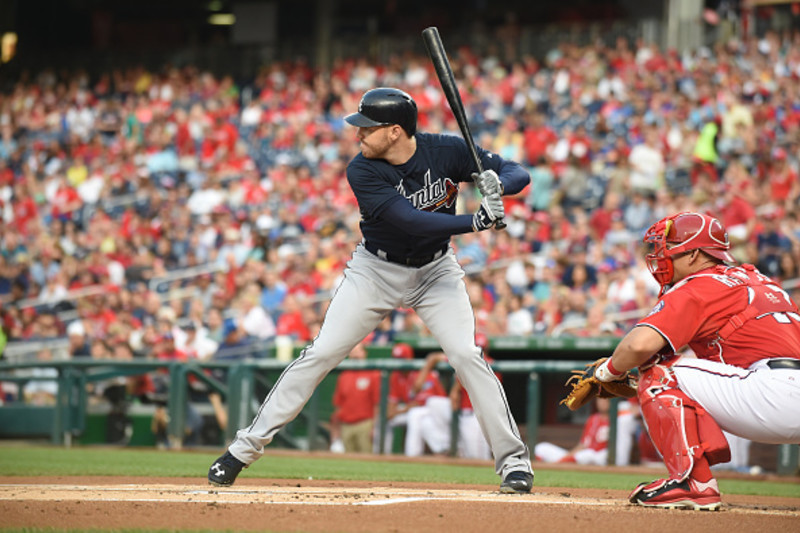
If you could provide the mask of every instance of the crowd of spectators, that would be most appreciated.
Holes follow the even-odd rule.
[[[302,345],[314,337],[329,297],[360,237],[358,208],[345,177],[346,164],[359,151],[354,129],[345,126],[342,116],[355,110],[364,89],[392,85],[408,91],[418,103],[420,130],[458,133],[427,58],[408,52],[377,65],[365,59],[337,60],[329,70],[315,70],[303,61],[274,62],[246,83],[189,67],[166,66],[155,73],[141,68],[118,69],[94,78],[83,72],[46,71],[25,75],[0,97],[0,296],[3,334],[10,341],[68,338],[70,357],[113,357],[121,344],[123,353],[167,359],[235,357],[250,345]],[[783,281],[800,277],[800,223],[798,217],[800,138],[800,35],[769,33],[757,40],[734,40],[683,54],[625,40],[588,46],[560,43],[543,58],[505,56],[461,47],[452,58],[478,144],[529,167],[533,183],[522,193],[506,200],[508,230],[459,235],[452,242],[468,274],[467,281],[480,332],[492,336],[542,334],[584,336],[619,335],[659,291],[644,265],[639,247],[644,229],[663,216],[682,210],[704,210],[719,216],[729,229],[736,257]],[[370,341],[389,344],[398,332],[428,334],[413,312],[399,310],[382,324]],[[459,209],[475,209],[476,194],[465,184]]]

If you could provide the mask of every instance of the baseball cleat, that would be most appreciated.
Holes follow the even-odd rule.
[[[647,483],[640,484],[629,496],[629,501],[634,504],[649,507],[657,507],[671,509],[685,509],[715,511],[720,509],[721,501],[717,481],[713,479],[704,483],[688,478],[682,481],[675,479],[662,479]]]
[[[530,493],[533,485],[533,475],[534,474],[522,471],[513,471],[508,474],[500,486],[500,492],[511,494],[517,493],[521,494],[526,493]]]
[[[236,458],[228,451],[227,451],[213,463],[209,469],[208,476],[208,480],[211,485],[223,487],[232,485],[243,468],[247,466]]]

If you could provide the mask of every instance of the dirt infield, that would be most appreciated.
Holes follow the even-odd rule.
[[[725,504],[720,512],[701,512],[646,509],[628,505],[623,491],[537,488],[529,495],[502,495],[492,486],[460,486],[430,484],[242,479],[232,488],[214,489],[201,480],[182,478],[63,477],[0,477],[0,527],[41,527],[111,529],[123,528],[334,532],[444,532],[545,531],[553,533],[597,530],[599,524],[614,524],[614,530],[655,530],[666,532],[794,531],[800,521],[800,499],[739,496],[722,496]]]

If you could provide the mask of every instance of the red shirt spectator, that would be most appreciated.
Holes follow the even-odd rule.
[[[52,216],[56,218],[66,218],[74,211],[82,207],[82,201],[76,190],[65,183],[61,183],[52,201]]]
[[[719,211],[720,218],[726,228],[730,228],[746,224],[750,221],[755,219],[756,212],[753,206],[744,198],[739,194],[734,194],[728,204],[722,207]],[[748,187],[752,185],[748,184],[744,185]]]
[[[611,223],[614,218],[621,219],[623,215],[622,211],[618,208],[614,209],[608,209],[604,206],[601,206],[594,211],[590,218],[590,227],[594,238],[599,241],[604,240],[606,234],[611,228]]]
[[[305,322],[301,311],[297,310],[292,312],[285,312],[280,315],[277,321],[276,328],[277,335],[287,335],[304,342],[310,340],[310,332]]]
[[[261,185],[259,178],[258,172],[252,171],[246,173],[242,185],[244,196],[244,202],[248,205],[258,205],[264,203],[269,196],[267,192]]]
[[[168,333],[157,338],[153,352],[155,359],[165,361],[187,361],[188,357],[186,353],[176,348],[175,347],[173,335]]]
[[[797,186],[798,175],[787,162],[786,157],[786,151],[781,148],[777,148],[773,153],[774,162],[772,168],[768,171],[767,175],[769,183],[771,200],[778,203],[782,203],[789,199],[790,195]]]
[[[376,407],[380,400],[380,372],[375,370],[349,370],[340,372],[333,398],[333,404],[337,409],[336,413],[340,421],[346,424],[357,423],[374,417]]]
[[[526,160],[529,165],[533,165],[537,164],[547,151],[549,147],[557,141],[558,137],[553,130],[546,126],[542,115],[536,114],[533,119],[531,125],[524,130],[523,137],[523,144]]]
[[[28,225],[30,221],[36,218],[38,214],[36,203],[31,195],[27,191],[26,187],[21,184],[15,188],[15,197],[12,206],[14,217],[14,224],[17,230],[24,236],[28,235]]]

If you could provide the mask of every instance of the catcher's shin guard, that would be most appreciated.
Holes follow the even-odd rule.
[[[723,433],[714,420],[693,400],[677,388],[677,383],[670,369],[661,365],[655,365],[642,374],[639,385],[639,399],[644,419],[653,442],[662,456],[671,478],[681,480],[686,479],[692,471],[697,460],[704,455],[709,464],[728,461],[730,457],[730,451]]]

